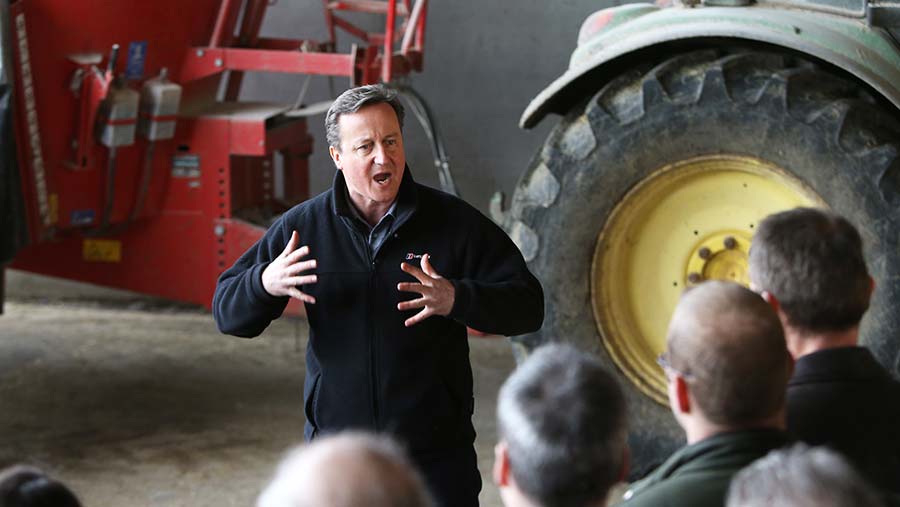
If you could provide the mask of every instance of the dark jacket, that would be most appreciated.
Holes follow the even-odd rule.
[[[884,489],[900,492],[900,386],[877,361],[868,349],[861,347],[844,347],[823,350],[802,356],[798,359],[787,389],[787,423],[789,435],[811,445],[827,445],[847,456],[870,481]]]
[[[474,208],[455,197],[415,183],[406,168],[398,195],[394,232],[371,259],[365,236],[353,224],[353,214],[342,173],[338,170],[332,189],[287,211],[233,266],[220,276],[213,301],[214,316],[221,332],[248,337],[259,335],[282,312],[288,300],[266,294],[260,277],[267,264],[281,253],[295,229],[317,263],[318,282],[300,289],[316,298],[316,304],[306,304],[310,333],[306,357],[305,399],[306,437],[353,428],[391,432],[404,441],[415,455],[470,445],[475,438],[471,420],[474,401],[466,326],[488,333],[515,335],[537,330],[543,321],[543,294],[540,284],[528,270],[520,252],[504,232]],[[403,321],[419,311],[397,311],[398,302],[416,298],[419,294],[398,292],[397,283],[417,280],[400,270],[401,262],[420,263],[416,256],[429,252],[433,268],[456,288],[455,303],[448,317],[433,316],[407,329]]]
[[[748,430],[719,434],[680,449],[648,476],[632,485],[624,497],[628,499],[619,505],[626,507],[664,507],[668,506],[723,507],[732,476],[743,468],[773,450],[783,446],[788,442],[783,432],[772,430]]]

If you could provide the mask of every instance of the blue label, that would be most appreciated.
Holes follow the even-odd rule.
[[[136,41],[129,44],[128,57],[126,65],[125,76],[125,80],[138,80],[143,79],[147,48],[147,41]]]
[[[70,223],[74,226],[89,225],[93,223],[95,219],[95,211],[92,209],[87,209],[83,210],[72,210],[70,217]]]

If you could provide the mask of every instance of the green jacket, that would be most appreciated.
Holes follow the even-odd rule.
[[[786,436],[781,431],[760,429],[719,434],[680,449],[648,476],[632,485],[623,497],[627,499],[618,505],[625,507],[655,507],[678,506],[701,507],[723,507],[731,479],[738,471],[769,452],[788,443]]]

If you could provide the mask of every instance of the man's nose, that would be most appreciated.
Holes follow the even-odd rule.
[[[381,143],[376,143],[373,150],[374,163],[381,165],[385,164],[387,160],[387,154],[384,145]]]

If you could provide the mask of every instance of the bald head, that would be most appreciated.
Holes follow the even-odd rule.
[[[363,505],[374,507],[429,507],[433,505],[422,480],[399,447],[388,439],[361,433],[348,433],[319,439],[310,444],[299,447],[290,453],[280,465],[275,477],[258,499],[257,507],[351,507]]]
[[[682,297],[672,317],[667,338],[669,360],[673,368],[689,378],[691,391],[699,408],[710,421],[719,425],[740,427],[769,418],[783,407],[786,386],[791,367],[781,324],[776,313],[759,295],[737,284],[727,282],[709,281],[689,290]]]

